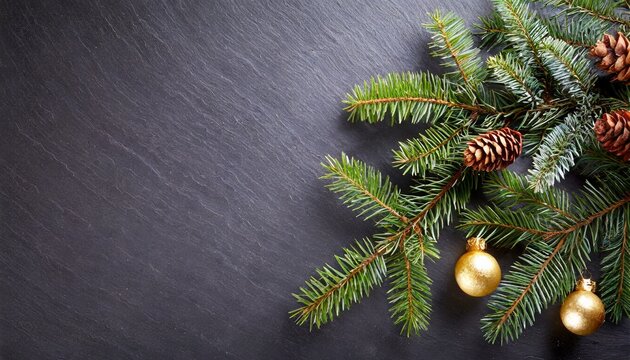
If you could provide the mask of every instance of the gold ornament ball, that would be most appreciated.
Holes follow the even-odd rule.
[[[467,247],[468,251],[460,257],[455,266],[455,275],[456,281],[459,286],[466,294],[476,297],[482,297],[491,294],[499,285],[501,278],[501,270],[499,264],[493,256],[483,251],[485,248],[485,240],[478,238],[470,238]]]
[[[570,294],[564,301],[561,308],[560,313],[563,324],[568,330],[577,335],[588,335],[593,333],[603,324],[605,316],[605,308],[600,298],[594,293],[595,289],[595,282],[588,279],[581,279],[578,283],[575,291]]]

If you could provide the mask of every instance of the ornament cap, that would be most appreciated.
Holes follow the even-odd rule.
[[[576,283],[575,291],[576,290],[581,290],[585,291],[594,292],[596,291],[596,282],[592,280],[589,278],[580,278]]]
[[[472,237],[467,240],[467,244],[466,249],[468,251],[484,251],[486,248],[486,243],[485,239],[478,237]]]

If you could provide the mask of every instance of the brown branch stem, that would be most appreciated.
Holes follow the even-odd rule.
[[[460,59],[459,60],[458,55],[453,48],[447,35],[445,30],[444,25],[441,21],[438,21],[437,24],[439,28],[442,37],[444,41],[445,45],[448,49],[463,80],[467,85],[471,86],[468,78],[465,72],[462,67]]]
[[[384,243],[376,249],[370,256],[365,259],[356,267],[351,270],[348,275],[332,287],[326,291],[323,295],[317,298],[314,302],[303,308],[301,312],[301,317],[305,316],[317,308],[324,300],[328,298],[337,290],[345,285],[361,271],[365,269],[369,265],[386,252],[387,247]]]
[[[565,235],[558,243],[555,247],[550,255],[543,263],[538,271],[530,281],[521,293],[519,297],[514,301],[510,307],[501,318],[499,322],[497,327],[502,326],[520,303],[529,292],[540,276],[545,270],[551,261],[557,254],[563,245],[568,235]]]
[[[351,104],[348,110],[351,110],[361,106],[373,104],[407,101],[415,102],[428,103],[448,106],[451,107],[463,109],[484,114],[499,114],[501,113],[493,109],[479,106],[452,102],[440,99],[417,97],[393,97],[391,98],[384,98],[364,100],[359,100]]]
[[[573,225],[566,228],[552,231],[547,231],[545,237],[547,239],[555,236],[568,234],[584,226],[588,225],[598,218],[606,214],[611,212],[629,202],[630,202],[630,193],[623,198],[612,204],[604,209],[593,214],[584,219],[577,222]]]
[[[464,127],[459,127],[455,132],[450,135],[444,140],[426,152],[422,154],[409,158],[403,160],[399,160],[394,163],[398,164],[406,164],[417,161],[426,157],[433,153],[453,139],[456,136],[463,131]]]
[[[402,221],[403,223],[407,223],[408,219],[403,215],[399,213],[394,209],[390,206],[384,203],[383,201],[373,194],[364,186],[348,176],[342,171],[338,171],[337,174],[345,180],[361,191],[363,194],[367,196],[374,201],[380,206],[385,209],[391,214]]]
[[[564,0],[564,5],[571,7],[576,7],[580,9],[584,12],[594,17],[620,25],[630,26],[630,22],[620,18],[615,17],[602,14],[582,6],[575,5],[573,0]]]
[[[405,263],[406,272],[407,288],[407,309],[408,307],[407,315],[407,321],[410,322],[413,316],[414,309],[412,305],[413,303],[412,280],[411,267],[411,263],[406,255],[404,250],[405,236],[402,236],[400,242],[401,240],[401,245],[402,253]]]
[[[528,200],[539,205],[547,208],[574,221],[577,220],[573,215],[559,208],[552,205],[536,199],[532,198]],[[507,186],[502,185],[498,185],[498,187],[508,192],[510,192],[517,195],[518,193],[516,190]]]

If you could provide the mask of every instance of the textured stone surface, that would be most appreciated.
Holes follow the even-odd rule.
[[[619,327],[607,324],[594,336],[577,339],[562,328],[557,305],[544,312],[518,343],[503,347],[485,344],[478,326],[487,301],[465,297],[457,290],[451,269],[464,247],[463,234],[445,230],[439,246],[444,257],[429,268],[434,279],[434,310],[429,331],[423,337],[404,339],[389,319],[385,289],[380,289],[328,326],[312,333],[289,320],[286,313],[296,305],[290,296],[316,268],[354,239],[371,233],[371,225],[358,220],[322,187],[320,162],[324,155],[345,151],[387,170],[403,186],[409,182],[389,169],[390,151],[397,141],[412,136],[419,128],[346,124],[340,100],[350,86],[374,74],[405,70],[438,69],[426,51],[427,34],[418,26],[435,7],[453,10],[471,20],[491,9],[487,1],[251,1],[74,1],[16,1],[0,3],[0,113],[0,199],[1,203],[0,300],[0,357],[4,359],[225,359],[478,358],[621,358],[630,351],[627,321]],[[504,271],[512,257],[502,254]]]

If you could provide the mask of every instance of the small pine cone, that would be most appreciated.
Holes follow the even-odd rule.
[[[597,140],[601,143],[602,147],[611,153],[623,159],[623,161],[630,161],[630,111],[626,110],[618,110],[611,113],[604,114],[601,119],[597,120],[595,123],[594,129]]]
[[[590,52],[591,55],[599,58],[597,64],[598,68],[610,74],[614,74],[613,81],[619,81],[625,83],[630,83],[630,59],[629,52],[630,43],[627,37],[619,31],[616,36],[605,34],[601,40],[597,42],[595,46],[591,47]]]
[[[494,130],[476,137],[468,142],[468,146],[464,152],[464,165],[475,169],[473,170],[490,172],[496,170],[501,170],[512,164],[522,151],[522,136],[520,132],[506,127],[500,129]]]

